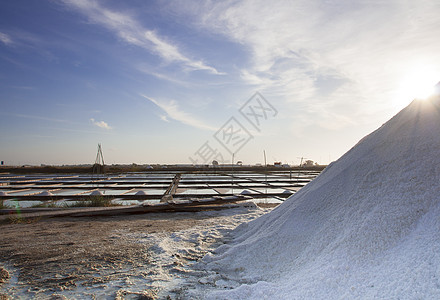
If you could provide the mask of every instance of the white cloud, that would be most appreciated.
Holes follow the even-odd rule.
[[[0,32],[0,41],[6,45],[9,45],[13,43],[13,42],[9,35],[8,35],[4,33]]]
[[[93,123],[92,124],[103,129],[109,130],[113,128],[106,123],[107,122],[101,121],[97,121],[93,118],[92,118],[89,120]]]
[[[46,121],[64,123],[74,123],[67,120],[61,119],[57,119],[39,116],[33,115],[20,114],[10,113],[6,113],[0,112],[1,115],[4,115],[17,117],[22,118],[39,120]]]
[[[148,75],[153,76],[159,79],[168,81],[174,84],[176,84],[185,87],[190,87],[194,86],[194,83],[190,81],[184,81],[176,78],[175,76],[162,73],[154,71],[154,67],[151,66],[147,64],[145,65],[141,64],[137,64],[135,67],[137,70],[143,73]]]
[[[101,25],[114,33],[121,39],[128,43],[145,49],[156,54],[168,62],[178,62],[183,64],[188,70],[204,70],[214,74],[223,74],[214,68],[199,60],[192,59],[182,54],[177,45],[176,45],[162,37],[157,32],[145,28],[137,22],[135,18],[127,14],[120,12],[113,11],[101,5],[97,1],[87,0],[63,0],[65,4],[78,10],[88,18],[90,22]]]
[[[168,122],[170,121],[168,120],[167,116],[164,115],[160,115],[160,119],[163,121]]]
[[[173,100],[168,102],[159,101],[141,94],[142,97],[153,103],[166,112],[167,116],[172,119],[178,121],[182,123],[196,128],[205,130],[216,131],[217,129],[208,125],[192,116],[192,115],[184,111],[179,107],[177,102]],[[165,115],[160,118],[165,121],[169,121],[168,120]]]
[[[383,104],[389,102],[405,72],[409,72],[410,65],[422,58],[425,64],[433,66],[440,70],[440,58],[437,54],[440,50],[440,42],[436,37],[440,35],[440,2],[424,0],[411,2],[395,0],[389,1],[315,1],[311,0],[285,1],[244,0],[238,1],[205,2],[200,6],[198,0],[175,8],[190,14],[197,20],[194,25],[219,33],[240,44],[250,53],[250,64],[244,66],[241,72],[241,79],[246,83],[254,86],[266,95],[270,94],[275,95],[292,105],[288,109],[295,110],[295,103],[302,103],[313,108],[307,111],[316,111],[316,118],[329,116],[347,126],[359,121],[360,115],[375,114],[384,108]],[[326,110],[314,110],[318,103],[324,105]],[[345,105],[354,102],[358,105]]]

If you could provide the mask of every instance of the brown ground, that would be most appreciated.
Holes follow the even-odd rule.
[[[32,292],[47,291],[57,291],[75,287],[79,281],[84,286],[105,283],[131,274],[138,268],[144,270],[149,260],[149,249],[152,245],[137,242],[128,236],[133,234],[144,235],[161,232],[172,232],[185,229],[202,224],[207,217],[203,217],[193,214],[166,213],[131,215],[108,217],[57,218],[26,220],[16,223],[7,223],[0,224],[0,270],[3,263],[8,263],[20,271],[18,281],[33,288]],[[140,274],[146,276],[149,274]]]
[[[143,234],[176,231],[197,225],[201,220],[188,215],[164,213],[158,214],[92,218],[64,218],[40,220],[27,223],[1,225],[0,253],[1,261],[11,263],[20,271],[19,281],[23,282],[37,290],[42,289],[56,290],[68,288],[78,281],[94,284],[108,282],[117,277],[123,276],[124,269],[128,275],[131,269],[147,264],[149,259],[147,250],[151,246],[143,243],[136,243],[132,240],[123,238],[128,233],[139,233]]]

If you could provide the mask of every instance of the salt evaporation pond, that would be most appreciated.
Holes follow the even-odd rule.
[[[122,198],[115,203],[134,204],[141,198],[129,199],[130,196],[134,196],[136,191],[141,189],[146,192],[145,199],[154,200],[160,200],[169,186],[178,171],[165,172],[151,171],[152,172],[96,175],[70,174],[66,175],[52,174],[42,174],[18,176],[11,174],[0,174],[0,181],[5,182],[0,187],[0,197],[5,200],[15,198],[14,202],[23,208],[55,200],[55,204],[65,203],[61,200],[68,200],[68,203],[72,203],[76,200],[82,201],[78,197],[85,198],[98,188],[103,195]],[[175,197],[210,197],[216,195],[222,195],[239,194],[249,189],[252,195],[259,198],[270,198],[279,203],[281,199],[277,196],[284,191],[297,189],[297,182],[295,178],[290,178],[291,171],[286,170],[272,171],[268,174],[254,173],[247,171],[241,171],[237,169],[232,173],[221,173],[211,170],[194,173],[187,173],[181,172],[181,179]],[[51,194],[43,202],[35,197],[49,191]],[[308,170],[300,170],[296,172],[308,176]],[[33,195],[34,199],[24,198],[28,195]],[[260,199],[254,200],[261,203]],[[308,178],[308,182],[314,178]],[[257,190],[256,186],[262,188]],[[260,189],[264,188],[264,192]]]

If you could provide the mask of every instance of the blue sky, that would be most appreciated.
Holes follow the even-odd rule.
[[[241,160],[245,163],[263,163],[263,151],[266,151],[268,164],[277,161],[298,165],[301,156],[323,163],[337,159],[365,135],[378,127],[440,80],[440,3],[433,1],[158,1],[129,0],[125,1],[83,0],[45,1],[15,0],[0,2],[0,159],[7,164],[56,164],[93,163],[97,149],[97,143],[101,143],[106,163],[210,163],[213,158],[227,162]],[[256,128],[241,110],[252,107],[260,123]],[[241,135],[228,140],[227,130]],[[257,91],[264,99],[258,102],[252,97]]]

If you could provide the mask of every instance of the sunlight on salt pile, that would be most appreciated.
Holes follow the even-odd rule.
[[[330,165],[319,177],[271,212],[250,223],[239,226],[233,233],[231,243],[222,246],[212,255],[207,255],[197,267],[221,274],[223,286],[200,288],[188,291],[188,296],[199,296],[210,299],[260,299],[264,298],[283,299],[387,298],[392,299],[437,298],[440,293],[440,271],[438,267],[440,259],[440,184],[440,96],[436,94],[426,101],[414,101],[380,128],[364,138],[360,142],[337,161]]]

